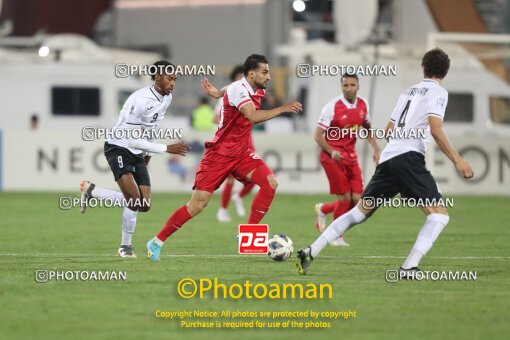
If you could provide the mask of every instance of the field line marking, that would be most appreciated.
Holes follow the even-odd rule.
[[[0,257],[13,257],[17,256],[22,257],[85,257],[119,257],[115,254],[79,254],[75,253],[63,254],[34,254],[12,253],[7,253],[1,254],[0,252]],[[246,257],[246,255],[230,254],[169,254],[160,256],[165,257],[186,257],[219,258],[239,258]],[[326,256],[328,255],[319,257],[322,258],[338,259],[347,258],[376,259],[400,259],[407,258],[404,256],[396,256],[374,255],[356,255],[334,256]],[[435,256],[437,257],[430,256],[429,259],[457,259],[461,260],[476,259],[510,259],[510,256]]]

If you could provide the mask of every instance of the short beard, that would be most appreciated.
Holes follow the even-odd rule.
[[[267,85],[266,87],[263,83],[256,83],[255,81],[255,85],[260,89],[266,89]]]

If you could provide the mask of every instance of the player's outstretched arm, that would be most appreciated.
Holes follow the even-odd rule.
[[[227,86],[226,86],[219,90],[211,84],[207,78],[205,78],[201,80],[201,86],[204,93],[212,97],[217,99],[223,97],[224,94],[226,90]]]
[[[325,134],[325,130],[321,127],[317,127],[316,129],[314,138],[317,144],[326,152],[330,154],[332,159],[336,161],[338,161],[343,158],[338,151],[333,148],[328,144],[324,135]]]
[[[183,142],[178,142],[178,143],[166,145],[166,152],[171,154],[175,154],[183,156],[185,156],[190,148],[189,145]]]
[[[241,107],[240,110],[243,115],[254,124],[263,122],[271,119],[284,113],[288,112],[297,113],[302,111],[302,104],[298,102],[295,102],[285,105],[269,110],[256,110],[254,103],[250,101]]]
[[[441,150],[454,164],[459,174],[466,178],[472,178],[474,174],[470,164],[462,158],[449,141],[447,136],[443,128],[443,122],[441,118],[437,117],[430,116],[429,119],[430,130],[433,137],[437,144]]]
[[[165,153],[165,152],[174,154],[185,155],[189,149],[188,145],[182,142],[177,143],[168,145],[150,142],[146,140],[139,138],[128,138],[128,145],[129,147],[152,153]]]

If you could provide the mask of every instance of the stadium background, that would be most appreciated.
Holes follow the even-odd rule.
[[[449,245],[454,243],[457,228],[466,228],[457,249],[439,243],[435,255],[445,257],[437,262],[449,269],[453,266],[446,257],[466,256],[462,263],[493,270],[492,300],[508,304],[508,294],[501,295],[509,275],[498,276],[508,264],[508,235],[505,210],[510,202],[510,89],[509,84],[510,4],[508,0],[378,0],[307,0],[113,0],[76,1],[0,0],[0,193],[4,235],[0,260],[6,273],[1,290],[14,308],[24,292],[44,304],[30,276],[39,265],[90,269],[96,265],[111,269],[124,265],[107,257],[98,259],[94,254],[112,253],[119,229],[120,212],[108,208],[84,217],[74,211],[60,211],[57,198],[76,194],[80,181],[87,178],[112,189],[116,188],[102,152],[103,140],[83,141],[83,127],[110,127],[115,124],[120,106],[131,92],[151,82],[147,77],[115,77],[115,64],[147,64],[164,57],[177,64],[216,65],[216,75],[208,78],[219,87],[227,84],[229,71],[252,53],[262,53],[269,57],[272,78],[267,106],[298,99],[304,103],[304,113],[267,122],[253,133],[257,151],[275,171],[279,182],[279,197],[266,220],[276,231],[289,233],[299,246],[313,239],[313,204],[319,200],[331,200],[312,134],[321,108],[328,100],[340,94],[339,76],[316,75],[298,78],[298,64],[323,65],[397,65],[397,76],[361,77],[359,94],[369,100],[374,127],[382,129],[401,91],[421,78],[420,58],[428,48],[439,46],[449,53],[453,64],[444,84],[450,95],[444,126],[452,141],[474,168],[475,178],[468,182],[457,175],[453,166],[432,142],[427,155],[428,165],[444,194],[454,196],[458,211],[454,207]],[[139,250],[148,236],[155,232],[178,203],[187,199],[202,151],[201,146],[215,131],[194,131],[191,116],[201,97],[200,76],[178,78],[173,101],[162,128],[183,128],[184,139],[195,147],[185,159],[156,154],[149,168],[153,185],[155,209],[140,220],[136,237]],[[393,238],[398,245],[386,244],[381,253],[391,256],[404,256],[417,230],[404,226],[407,218],[421,224],[419,212],[384,212],[377,223],[389,228],[388,233],[372,230],[352,235],[355,242],[348,256],[349,274],[362,275],[355,265],[365,266],[365,273],[374,265],[368,258],[378,246],[375,238]],[[214,220],[215,200],[205,214],[178,239],[189,242],[190,248],[179,245],[169,253],[224,255],[235,254],[236,218],[228,231]],[[132,318],[112,317],[113,307],[125,307],[122,303],[103,309],[103,317],[122,320],[139,320],[133,336],[139,338],[148,323],[142,321],[156,304],[141,302]],[[478,336],[500,337],[506,331],[495,311],[505,311],[503,304],[482,322]],[[266,271],[267,262],[256,258],[253,270],[230,277],[235,265],[233,258],[221,273],[231,281]],[[366,183],[375,169],[366,141],[358,141],[357,145]],[[48,336],[59,329],[57,319],[33,319],[33,330]],[[12,314],[1,320],[12,333],[10,338],[20,334],[31,335],[30,327],[20,332],[22,319]],[[158,277],[158,269],[148,269],[141,263],[127,265],[144,288],[144,275]],[[220,240],[215,246],[197,238],[196,227],[206,225],[222,228],[218,235],[208,231],[202,234]],[[379,322],[381,333],[364,331],[361,324],[355,324],[346,334],[362,337],[394,333]],[[46,287],[48,296],[56,300],[70,297],[74,288],[67,285],[69,295],[59,296],[57,286]],[[477,292],[474,287],[458,286],[460,301]],[[469,323],[458,306],[458,322],[470,336]],[[424,287],[441,296],[451,287]],[[201,264],[185,259],[183,266],[199,266],[195,276],[201,276]],[[340,258],[333,258],[326,272],[334,273]],[[121,337],[112,329],[97,336]],[[180,336],[186,332],[172,324],[171,331]],[[174,263],[163,272],[184,270]],[[417,319],[433,312],[416,309]],[[95,287],[75,285],[92,295]],[[442,318],[453,329],[456,319]],[[250,259],[235,259],[250,267]],[[282,279],[293,277],[288,267]],[[113,295],[117,291],[112,287],[103,297]],[[484,309],[482,298],[474,308]],[[44,314],[43,310],[33,307],[33,313]],[[65,334],[76,337],[70,326]],[[25,291],[15,289],[21,280]],[[60,304],[52,310],[67,311]],[[314,280],[327,280],[325,273]],[[76,242],[61,248],[59,243]],[[92,254],[90,258],[71,254]],[[84,299],[74,303],[84,307]],[[395,265],[384,259],[384,266]],[[168,282],[157,282],[167,289]],[[69,324],[80,323],[71,317]],[[331,334],[323,331],[312,336]]]

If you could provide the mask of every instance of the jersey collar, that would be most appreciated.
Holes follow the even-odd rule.
[[[355,102],[351,104],[342,94],[341,99],[341,100],[347,108],[351,108],[351,109],[356,107],[357,105],[358,97],[356,96]]]
[[[149,88],[152,93],[156,98],[157,100],[161,102],[164,97],[157,92],[154,86],[155,85],[151,85]]]
[[[246,88],[247,88],[248,91],[250,95],[254,95],[255,93],[255,92],[251,86],[248,82],[244,76],[241,80],[241,84]]]
[[[424,81],[422,82],[433,82],[439,85],[439,84],[440,83],[435,80],[426,78],[422,80]]]

